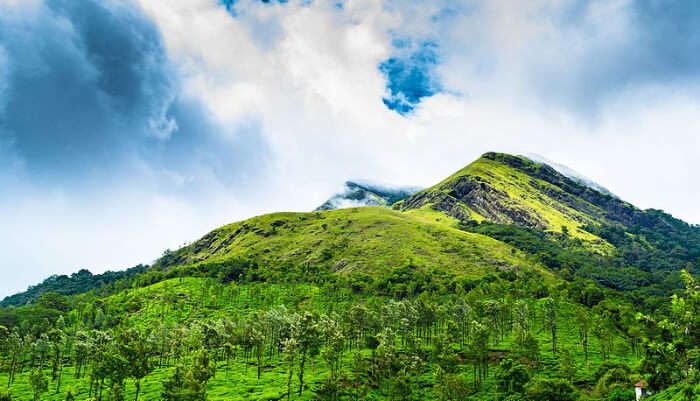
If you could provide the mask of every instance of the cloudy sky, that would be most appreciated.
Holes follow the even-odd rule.
[[[535,153],[578,170],[637,206],[660,208],[693,223],[700,223],[700,186],[694,176],[700,165],[700,3],[692,1],[642,0],[530,0],[516,4],[508,0],[421,1],[417,0],[0,0],[0,296],[19,290],[54,273],[69,273],[84,267],[96,272],[152,262],[165,248],[175,248],[224,223],[272,211],[313,209],[351,177],[393,184],[428,186],[490,150],[522,154]]]

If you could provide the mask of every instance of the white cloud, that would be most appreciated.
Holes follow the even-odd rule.
[[[591,2],[574,13],[575,2],[535,1],[516,8],[508,1],[386,4],[375,1],[350,1],[342,12],[323,2],[262,5],[254,1],[240,2],[236,19],[211,1],[161,3],[154,0],[140,0],[160,27],[172,54],[181,61],[190,77],[188,90],[201,97],[220,120],[233,123],[243,118],[258,118],[275,154],[276,180],[264,184],[287,196],[265,202],[271,209],[302,209],[312,207],[346,177],[365,176],[398,183],[428,185],[489,150],[543,154],[592,176],[641,205],[662,207],[690,220],[700,221],[693,205],[700,193],[679,181],[663,190],[678,194],[664,198],[644,193],[644,185],[630,186],[632,174],[655,178],[663,168],[639,168],[647,160],[658,160],[660,166],[675,168],[674,177],[685,177],[690,157],[674,157],[679,153],[695,152],[694,101],[668,88],[652,93],[637,86],[612,88],[598,99],[593,116],[579,110],[575,104],[607,83],[590,70],[592,61],[599,61],[605,68],[615,69],[620,60],[613,52],[626,47],[640,35],[632,25],[629,0]],[[438,41],[442,64],[437,68],[447,90],[461,95],[439,94],[423,100],[414,114],[404,118],[382,106],[385,81],[377,65],[391,55],[391,41],[396,35]],[[435,17],[446,7],[453,11],[436,24]],[[657,141],[679,151],[661,154]],[[271,40],[259,40],[269,26],[274,26]],[[253,24],[250,20],[263,20],[266,24]],[[655,96],[652,105],[644,96]]]
[[[215,0],[137,0],[161,31],[170,58],[177,63],[186,96],[200,100],[220,125],[238,128],[220,131],[222,143],[231,143],[247,129],[259,129],[271,153],[268,173],[244,184],[226,185],[206,162],[190,171],[156,169],[135,163],[132,182],[118,182],[108,190],[102,186],[84,196],[93,205],[87,208],[79,193],[57,193],[45,199],[29,190],[22,202],[2,205],[9,229],[0,230],[0,241],[8,244],[10,264],[41,267],[18,278],[12,289],[56,271],[70,272],[78,268],[120,268],[152,260],[166,247],[175,247],[223,223],[265,212],[314,209],[347,178],[362,177],[396,184],[431,185],[487,151],[536,153],[576,169],[638,206],[663,208],[692,222],[700,222],[700,194],[691,173],[698,170],[700,114],[696,84],[687,80],[618,83],[629,68],[624,58],[641,35],[630,16],[630,1],[595,1],[574,12],[574,1],[537,0],[515,7],[509,1],[415,2],[346,1],[342,11],[325,1],[262,4],[253,0],[239,0],[235,19]],[[383,106],[387,82],[377,66],[393,54],[392,40],[398,37],[438,42],[440,61],[436,71],[447,91],[421,100],[414,113],[403,117]],[[157,124],[164,135],[174,128],[164,116]]]

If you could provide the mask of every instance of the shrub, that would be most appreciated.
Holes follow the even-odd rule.
[[[558,379],[551,379],[543,377],[536,377],[527,384],[525,393],[528,400],[535,401],[550,401],[554,400],[561,401],[573,401],[577,399],[575,395],[575,389],[566,380]]]

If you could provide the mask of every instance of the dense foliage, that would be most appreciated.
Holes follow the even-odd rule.
[[[142,265],[138,265],[123,271],[108,271],[104,273],[95,275],[85,269],[83,269],[69,276],[65,275],[53,275],[37,285],[31,286],[25,291],[7,297],[0,301],[0,306],[4,307],[11,306],[18,306],[34,302],[40,298],[43,293],[54,292],[63,295],[71,295],[78,294],[94,290],[100,290],[115,283],[120,280],[132,277],[147,270],[148,266]]]
[[[567,280],[582,283],[592,280],[604,288],[616,290],[646,311],[661,307],[667,302],[668,296],[683,287],[680,270],[695,271],[700,262],[696,257],[690,239],[695,238],[695,229],[688,226],[688,235],[660,237],[656,235],[649,235],[645,229],[638,227],[634,230],[639,233],[632,236],[619,226],[593,226],[586,228],[612,243],[616,248],[612,254],[600,254],[583,247],[580,239],[568,237],[565,229],[563,234],[549,233],[533,228],[484,222],[467,221],[460,223],[460,227],[465,230],[486,235],[513,246],[525,252],[536,260],[559,274]],[[654,245],[642,246],[638,235],[648,239]],[[591,294],[580,292],[581,297],[587,297]],[[604,290],[590,288],[587,292]],[[590,305],[593,300],[581,301]],[[582,284],[583,291],[587,284]]]
[[[433,278],[412,274],[410,265],[383,279],[353,277],[312,284],[301,279],[275,284],[255,274],[264,268],[240,259],[230,266],[200,266],[166,272],[149,271],[130,281],[133,287],[104,298],[91,293],[68,297],[56,295],[41,306],[52,313],[32,323],[28,319],[0,328],[2,374],[13,399],[180,400],[276,399],[511,400],[602,400],[625,399],[635,382],[645,378],[652,390],[674,389],[689,401],[697,394],[700,338],[698,285],[689,274],[684,274],[685,290],[670,301],[670,313],[638,314],[634,306],[606,293],[598,293],[592,308],[580,302],[574,282],[541,287],[542,278],[533,272],[507,272],[463,283],[427,285]],[[39,304],[4,311],[21,315]],[[365,283],[364,287],[350,285],[355,279]]]

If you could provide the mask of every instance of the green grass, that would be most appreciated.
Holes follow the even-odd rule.
[[[182,323],[194,320],[220,318],[226,316],[234,320],[245,318],[249,313],[281,305],[298,310],[326,310],[330,302],[350,298],[350,292],[323,292],[316,286],[305,284],[281,284],[253,283],[239,286],[234,283],[222,284],[211,278],[184,277],[166,280],[143,288],[124,291],[105,299],[106,307],[112,312],[118,311],[133,323],[147,325],[155,322]]]
[[[645,399],[645,401],[687,401],[687,398],[684,394],[684,388],[685,384],[677,384],[668,388],[663,391],[656,394],[652,394],[651,397]],[[696,384],[695,389],[695,394],[700,394],[700,384]]]
[[[382,207],[363,207],[311,213],[274,213],[223,226],[194,243],[174,253],[178,264],[191,264],[220,261],[235,257],[242,257],[258,261],[267,266],[284,263],[296,266],[308,264],[325,267],[340,274],[358,272],[378,276],[409,264],[425,269],[436,268],[459,277],[479,278],[499,267],[518,268],[534,265],[521,252],[503,243],[483,235],[464,232],[455,228],[446,216],[440,221],[427,213],[404,213]],[[532,266],[551,279],[551,274],[538,265]]]
[[[207,392],[210,400],[279,400],[286,396],[286,372],[280,364],[269,365],[260,380],[257,379],[255,361],[251,359],[246,370],[246,364],[242,361],[232,362],[228,373],[224,362],[219,362],[216,376],[210,380],[207,386]],[[86,400],[88,396],[89,384],[87,378],[75,379],[73,367],[65,368],[60,391],[56,393],[56,382],[48,384],[50,391],[41,396],[41,401],[64,401],[67,387],[71,388],[77,400]],[[139,400],[148,401],[159,400],[163,388],[161,384],[172,375],[174,368],[170,367],[157,369],[142,380],[141,389]],[[16,381],[12,386],[13,400],[25,401],[33,399],[33,394],[28,379],[28,371],[16,376]],[[132,379],[125,382],[125,395],[127,400],[133,400],[135,396],[135,387]],[[295,400],[311,400],[313,395],[308,388],[302,397],[294,396]],[[7,384],[7,374],[3,372],[0,376],[0,383]],[[109,400],[109,390],[105,388],[103,392],[103,400]],[[51,377],[51,369],[47,369],[43,372],[49,381]],[[309,368],[308,376],[313,379],[314,375]]]

